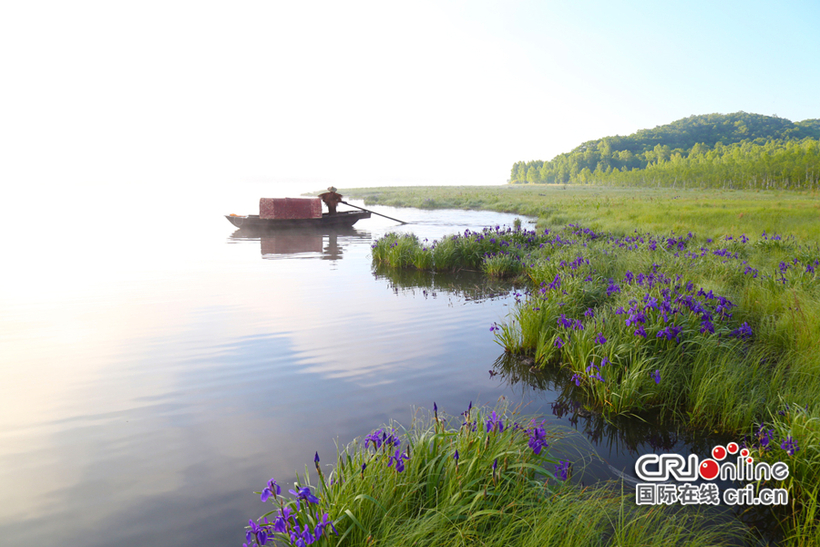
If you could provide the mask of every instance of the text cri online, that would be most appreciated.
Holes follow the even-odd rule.
[[[670,484],[653,484],[639,483],[636,487],[636,505],[670,505],[678,503],[685,505],[697,504],[718,505],[720,499],[716,484],[703,484],[699,487],[689,484],[676,485]],[[748,485],[741,489],[730,488],[724,489],[722,493],[722,501],[727,505],[788,505],[788,490],[781,488],[772,489],[763,488],[756,493],[753,484]]]
[[[723,480],[761,481],[771,479],[781,481],[787,478],[789,474],[788,466],[783,462],[777,462],[771,465],[764,462],[753,463],[745,454],[734,461],[726,461],[720,464],[710,459],[700,462],[697,455],[689,455],[688,461],[678,454],[649,454],[640,457],[636,463],[636,473],[641,480],[652,482],[661,482],[665,484],[638,484],[636,488],[636,504],[641,505],[651,505],[679,503],[684,504],[719,504],[718,486],[708,481],[697,486],[688,483],[698,480],[711,481],[718,477]],[[742,488],[725,488],[722,493],[722,501],[728,505],[788,505],[788,491],[783,488],[762,488],[756,491],[754,484],[748,484]],[[671,479],[685,483],[680,485],[665,483]]]

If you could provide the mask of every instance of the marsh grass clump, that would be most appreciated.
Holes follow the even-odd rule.
[[[497,254],[489,256],[485,256],[482,261],[481,268],[483,272],[492,277],[504,278],[505,277],[514,277],[519,275],[523,272],[525,268],[521,257],[516,254]]]
[[[314,459],[317,487],[312,486],[307,470],[288,495],[282,495],[281,488],[272,478],[259,497],[275,507],[256,521],[251,521],[246,534],[246,546],[271,544],[302,545],[569,545],[642,545],[672,543],[692,545],[721,545],[743,536],[737,523],[718,525],[698,511],[637,507],[631,496],[610,484],[588,489],[571,481],[571,463],[550,457],[550,447],[561,441],[562,433],[533,418],[524,418],[504,408],[485,410],[470,407],[458,417],[441,416],[434,404],[434,415],[416,418],[407,430],[395,424],[382,427],[338,450],[335,465],[325,476],[317,453]]]
[[[542,244],[547,238],[546,234],[540,234],[533,231],[497,226],[478,232],[467,230],[462,234],[457,234],[433,241],[420,241],[415,236],[390,233],[374,242],[372,255],[375,265],[396,268],[412,268],[434,271],[480,270],[494,277],[505,277],[516,276],[524,271],[530,251]]]

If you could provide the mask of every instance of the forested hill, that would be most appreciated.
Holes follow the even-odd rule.
[[[820,118],[795,123],[780,117],[737,112],[729,115],[717,114],[693,116],[651,129],[642,130],[628,136],[614,136],[584,143],[569,153],[559,155],[549,161],[516,162],[512,169],[510,183],[599,183],[671,185],[685,183],[703,186],[728,185],[732,187],[816,187],[820,169]]]

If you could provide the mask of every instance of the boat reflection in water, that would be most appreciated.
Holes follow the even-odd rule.
[[[325,260],[338,260],[343,257],[345,244],[352,239],[369,239],[371,234],[351,228],[307,228],[280,230],[263,230],[243,228],[235,231],[229,238],[233,240],[256,240],[260,241],[261,254],[263,259],[295,258],[319,258]]]

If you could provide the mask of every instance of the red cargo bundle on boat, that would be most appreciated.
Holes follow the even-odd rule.
[[[321,201],[319,198],[260,198],[260,219],[298,219],[321,218],[322,214]]]

